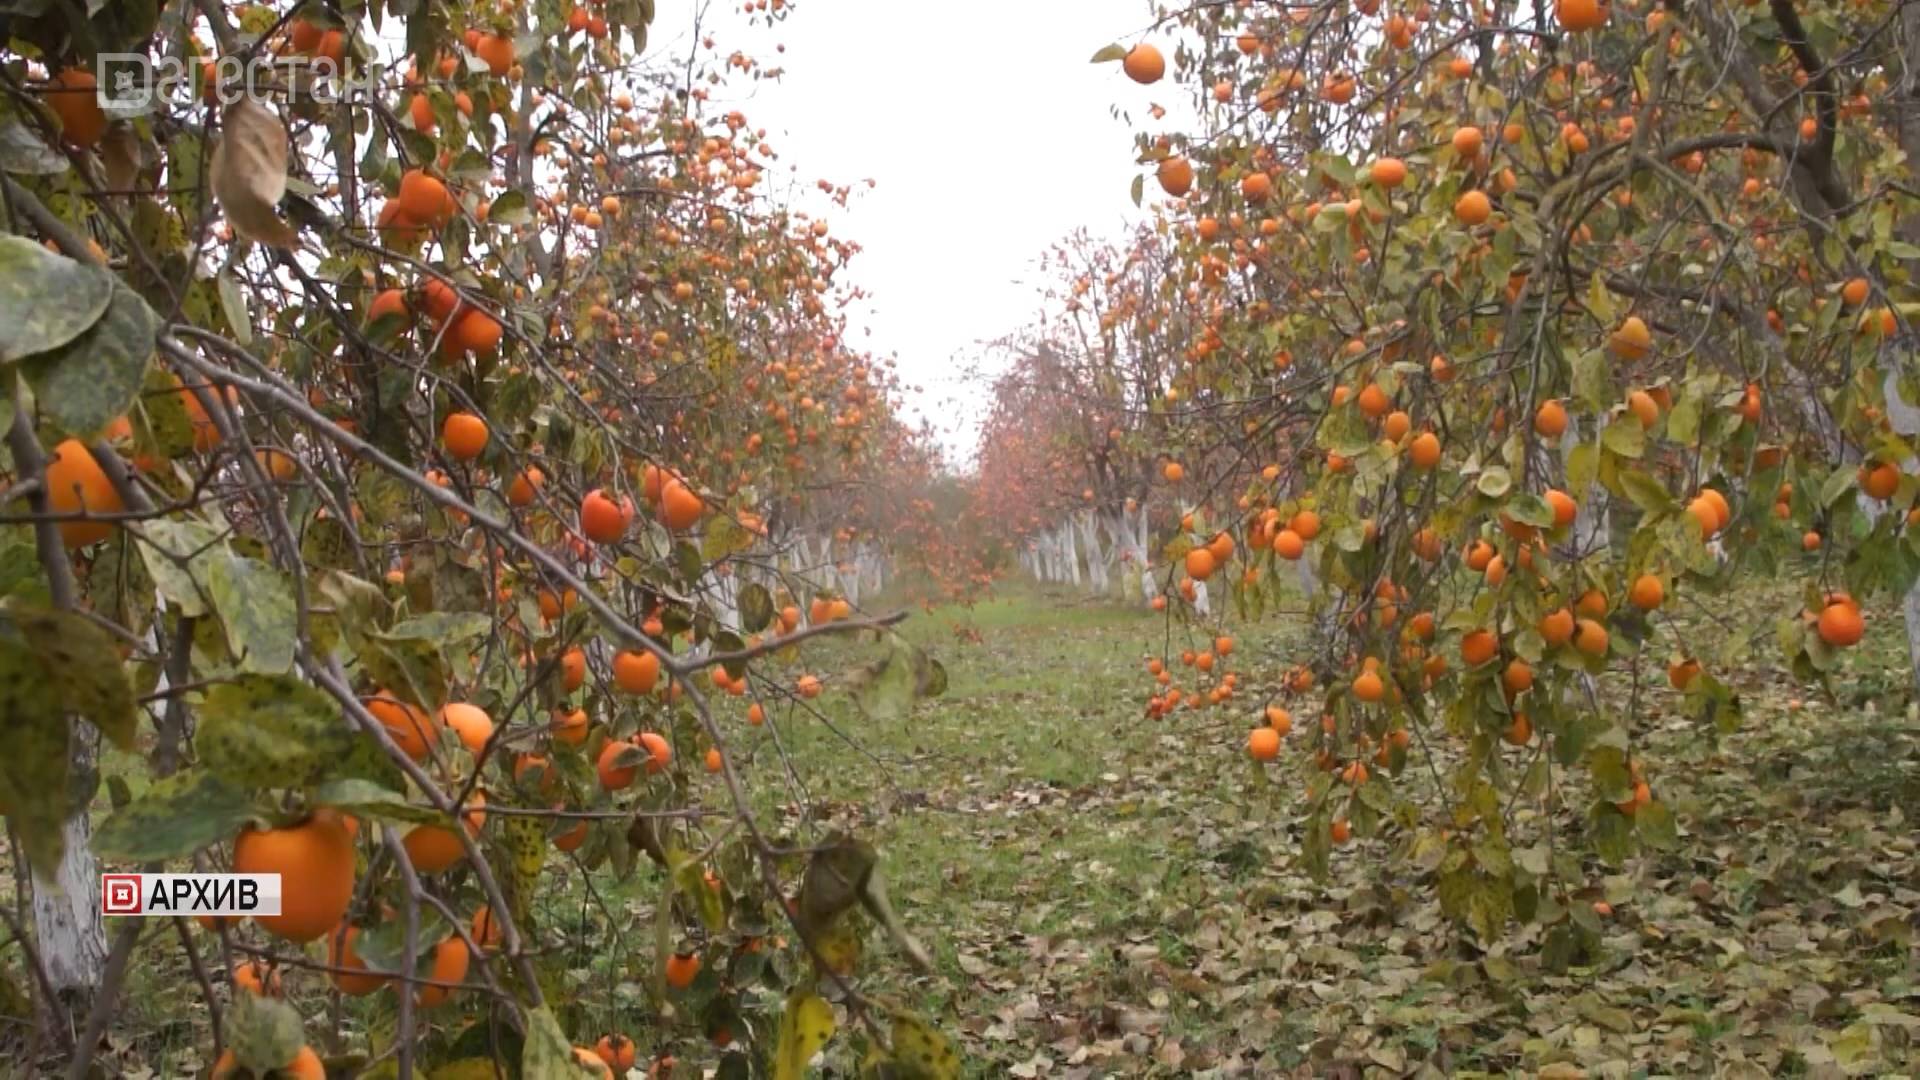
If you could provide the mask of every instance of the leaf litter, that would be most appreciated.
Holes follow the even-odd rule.
[[[1680,843],[1611,868],[1595,862],[1580,898],[1612,905],[1590,953],[1555,958],[1538,927],[1515,923],[1485,944],[1442,915],[1429,876],[1394,858],[1387,838],[1336,849],[1329,881],[1317,885],[1300,866],[1301,783],[1289,766],[1256,776],[1239,747],[1263,698],[1258,687],[1223,707],[1153,721],[1141,717],[1142,658],[1162,645],[1165,624],[1134,611],[1016,593],[967,614],[943,608],[907,633],[940,649],[952,686],[899,724],[866,725],[853,709],[833,709],[836,724],[889,765],[834,770],[814,799],[862,809],[904,918],[929,938],[939,975],[916,979],[896,955],[877,954],[864,978],[877,992],[914,999],[956,1034],[971,1074],[1019,1077],[1529,1075],[1565,1077],[1879,1075],[1911,1068],[1920,1003],[1912,940],[1920,877],[1910,810],[1920,792],[1920,719],[1797,701],[1799,690],[1760,663],[1738,674],[1749,694],[1744,728],[1716,740],[1658,701],[1643,710],[1641,744],[1676,815]],[[1295,627],[1235,627],[1248,657],[1285,658]],[[822,731],[794,730],[790,739],[801,773],[821,776],[819,757],[845,752]]]

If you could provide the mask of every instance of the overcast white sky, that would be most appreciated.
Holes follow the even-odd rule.
[[[708,16],[722,56],[736,48],[787,71],[778,82],[738,83],[744,98],[732,99],[754,127],[765,127],[785,165],[798,165],[801,182],[876,180],[841,212],[810,191],[795,207],[827,212],[836,234],[863,244],[850,275],[873,294],[866,339],[853,321],[852,343],[878,355],[897,354],[911,410],[933,421],[954,465],[964,465],[971,454],[982,389],[958,378],[964,362],[979,354],[973,343],[998,336],[1028,321],[1039,307],[1032,262],[1051,242],[1079,226],[1116,236],[1139,214],[1128,197],[1135,166],[1129,127],[1109,111],[1120,103],[1139,121],[1156,96],[1174,93],[1172,79],[1147,89],[1127,80],[1116,65],[1087,62],[1100,46],[1136,35],[1152,18],[1143,0],[974,0],[966,4],[936,4],[926,0],[797,0],[788,21],[772,29],[747,27],[736,2],[715,1]],[[648,51],[685,55],[695,0],[661,0]]]

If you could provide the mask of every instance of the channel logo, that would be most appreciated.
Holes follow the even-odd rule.
[[[185,108],[204,97],[230,107],[246,97],[258,101],[295,92],[322,104],[337,104],[353,93],[370,92],[377,87],[380,70],[360,70],[350,75],[329,57],[260,55],[243,60],[227,54],[211,62],[211,85],[202,85],[208,75],[197,61],[191,65],[178,56],[152,57],[143,53],[101,53],[95,58],[96,101],[108,116],[129,119],[149,114],[164,103]]]
[[[230,874],[222,873],[164,874],[108,873],[102,875],[102,914],[108,916],[276,916],[281,914],[281,874]]]

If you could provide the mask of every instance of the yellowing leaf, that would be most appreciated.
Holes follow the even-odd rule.
[[[811,993],[798,992],[789,997],[779,1034],[772,1067],[773,1080],[797,1080],[804,1075],[806,1065],[833,1035],[836,1025],[831,1008],[825,1000]]]
[[[929,1024],[912,1013],[895,1012],[890,1039],[892,1046],[890,1054],[869,1059],[863,1063],[863,1075],[874,1076],[882,1075],[902,1080],[947,1080],[960,1076],[961,1060],[945,1036]]]

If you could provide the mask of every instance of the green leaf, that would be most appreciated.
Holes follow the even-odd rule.
[[[693,544],[682,541],[673,546],[671,554],[674,567],[681,580],[688,583],[696,582],[703,574],[704,563],[699,550]]]
[[[1575,497],[1584,499],[1584,494],[1597,478],[1600,453],[1597,445],[1589,443],[1576,443],[1567,450],[1565,470],[1569,490]]]
[[[1495,499],[1502,498],[1512,487],[1512,478],[1507,469],[1500,466],[1489,466],[1481,473],[1476,482],[1476,488],[1484,496]]]
[[[400,697],[431,711],[445,703],[447,692],[445,665],[438,649],[428,642],[416,639],[396,639],[384,634],[370,633],[359,659],[376,681]]]
[[[1666,435],[1671,440],[1684,446],[1691,446],[1698,440],[1701,416],[1700,402],[1689,393],[1676,402],[1667,419]]]
[[[45,607],[52,602],[32,539],[24,530],[14,530],[9,533],[0,533],[0,598],[11,598],[17,603],[31,603]]]
[[[83,586],[82,594],[92,613],[137,635],[145,636],[155,610],[155,594],[151,580],[140,560],[130,552],[136,541],[126,529],[116,529],[88,563],[75,568]],[[8,548],[0,547],[0,561],[4,560]],[[0,564],[0,577],[4,577],[4,566]]]
[[[58,347],[23,359],[20,371],[33,388],[37,403],[62,430],[80,435],[95,434],[132,405],[141,388],[151,356],[159,323],[156,314],[136,292],[116,282],[106,312],[83,333]]]
[[[1521,523],[1541,528],[1551,528],[1554,523],[1554,512],[1543,496],[1532,493],[1525,493],[1515,497],[1508,502],[1505,509],[1508,516]]]
[[[291,589],[285,577],[266,562],[236,555],[210,561],[208,583],[211,598],[226,630],[229,646],[244,670],[261,673],[283,673],[291,668],[295,655],[296,633],[295,605]]]
[[[594,1074],[575,1063],[571,1046],[560,1023],[548,1007],[526,1010],[525,1041],[521,1062],[521,1074],[524,1080],[561,1080]]]
[[[68,811],[68,745],[70,725],[36,655],[24,643],[0,635],[0,737],[6,749],[0,756],[0,808],[19,836],[28,863],[47,872],[60,862],[64,841],[62,827]]]
[[[492,175],[493,170],[485,154],[475,149],[468,149],[463,151],[448,169],[448,176],[475,185],[484,184]]]
[[[229,270],[223,268],[215,278],[216,289],[222,312],[233,334],[234,341],[244,347],[250,345],[253,340],[252,322],[246,301],[235,278]]]
[[[396,913],[396,917],[384,920],[355,937],[355,951],[368,967],[377,971],[394,972],[409,970],[420,972],[421,960],[430,955],[439,943],[452,933],[450,925],[437,908],[422,903],[416,930],[414,957],[405,956],[405,918],[403,913]]]
[[[903,657],[903,649],[897,645],[882,659],[856,673],[849,681],[853,688],[853,699],[862,711],[871,718],[881,721],[897,720],[910,707],[913,698],[914,680],[911,657]]]
[[[0,364],[58,348],[72,342],[102,318],[115,292],[115,278],[109,271],[56,254],[21,236],[0,235]]]
[[[1629,413],[1615,418],[1607,424],[1601,435],[1601,445],[1608,451],[1622,458],[1637,459],[1645,453],[1646,433],[1638,419]]]
[[[216,529],[198,522],[157,520],[142,524],[138,549],[159,594],[181,615],[197,617],[207,614],[206,598],[210,595],[208,583],[210,563],[227,558],[227,551]]]
[[[798,1080],[805,1075],[806,1066],[834,1034],[836,1023],[831,1007],[825,1000],[810,992],[796,991],[788,997],[779,1032],[771,1072],[772,1080]]]
[[[392,790],[404,789],[407,781],[405,775],[373,738],[355,733],[348,755],[336,764],[329,772],[331,778],[361,778]]]
[[[302,560],[313,566],[336,570],[346,570],[353,567],[354,540],[346,525],[334,517],[314,518],[305,524],[300,540]]]
[[[182,858],[218,842],[230,840],[244,825],[258,816],[259,810],[245,792],[207,770],[197,769],[154,781],[127,806],[106,819],[93,836],[93,850],[104,860],[132,863],[156,862]]]
[[[1578,401],[1587,408],[1596,412],[1605,409],[1612,397],[1612,390],[1608,361],[1604,350],[1594,349],[1577,354],[1572,361],[1572,386]]]
[[[725,929],[727,920],[723,897],[720,891],[708,885],[705,878],[705,865],[697,859],[685,858],[676,865],[674,873],[675,884],[679,893],[694,901],[698,908],[702,922],[714,933]]]
[[[749,583],[740,590],[737,605],[743,629],[748,633],[758,633],[770,624],[775,612],[772,596],[765,586],[758,583]]]
[[[1595,804],[1589,816],[1589,832],[1595,853],[1610,865],[1617,865],[1631,855],[1633,847],[1632,834],[1632,820],[1609,803],[1600,802]]]
[[[935,676],[932,663],[926,653],[897,634],[888,634],[889,650],[886,656],[851,674],[847,680],[856,704],[869,718],[884,721],[897,719],[906,713],[916,699],[938,693],[934,688]],[[940,689],[944,689],[944,669],[939,674]]]
[[[390,640],[416,640],[428,642],[444,649],[478,637],[485,633],[491,624],[487,616],[481,612],[467,611],[463,612],[434,612],[406,619],[390,628],[382,636]]]
[[[745,644],[738,634],[731,631],[721,631],[712,637],[711,642],[713,651],[718,654],[736,653],[745,649]],[[722,666],[729,678],[736,679],[744,678],[747,670],[745,661],[727,661]]]
[[[50,696],[56,715],[74,714],[85,718],[121,749],[132,749],[137,720],[135,703],[115,641],[106,631],[83,616],[66,612],[18,608],[1,617],[9,617],[20,642],[31,652],[39,668],[38,689]]]
[[[504,225],[524,225],[533,221],[526,194],[518,189],[509,189],[493,199],[488,209],[488,221]]]
[[[1108,63],[1121,60],[1127,55],[1128,50],[1125,46],[1115,43],[1102,48],[1093,55],[1089,63],[1095,64]]]
[[[1612,326],[1616,321],[1615,309],[1612,296],[1603,281],[1599,271],[1595,271],[1590,279],[1588,298],[1588,303],[1598,321],[1604,326]]]
[[[355,778],[330,780],[314,790],[311,800],[317,804],[339,808],[357,816],[411,824],[446,824],[450,816],[432,807],[410,803],[403,794],[372,781]]]
[[[498,1023],[496,1019],[483,1016],[470,1023],[466,1024],[446,1047],[446,1055],[451,1065],[477,1059],[489,1064],[486,1077],[473,1076],[470,1080],[499,1080],[490,1063],[497,1059],[507,1066],[507,1075],[512,1076],[511,1063],[520,1060],[524,1041],[511,1025]],[[437,1070],[429,1074],[432,1080],[442,1080],[441,1072]]]
[[[158,365],[149,365],[145,376],[138,405],[133,415],[135,453],[167,458],[178,457],[191,449],[194,441],[194,427],[173,375]],[[147,523],[145,528],[150,530],[156,523]]]
[[[263,1075],[291,1061],[305,1041],[300,1014],[280,998],[250,994],[237,995],[227,1022],[227,1036],[231,1044],[236,1063],[255,1075]]]
[[[369,582],[340,571],[327,571],[313,577],[313,592],[333,610],[331,616],[346,633],[350,642],[357,642],[387,617],[390,605],[378,587]]]
[[[1623,469],[1616,475],[1626,497],[1641,509],[1650,514],[1670,512],[1675,505],[1672,495],[1660,482],[1648,474],[1637,469]]]
[[[1679,841],[1676,822],[1666,803],[1654,801],[1639,808],[1633,818],[1635,829],[1644,844],[1657,850],[1671,851],[1677,848]]]
[[[294,676],[245,674],[209,689],[199,710],[200,720],[194,743],[206,767],[240,787],[296,788],[310,786],[332,774],[342,760],[352,752],[356,734],[342,718],[339,707],[330,697]]]
[[[1824,509],[1830,509],[1842,498],[1855,487],[1857,478],[1856,471],[1843,466],[1834,469],[1822,485],[1819,497],[1819,505]]]
[[[1512,914],[1512,881],[1509,875],[1496,875],[1489,873],[1475,873],[1473,877],[1473,885],[1468,897],[1467,922],[1483,942],[1496,941]]]

